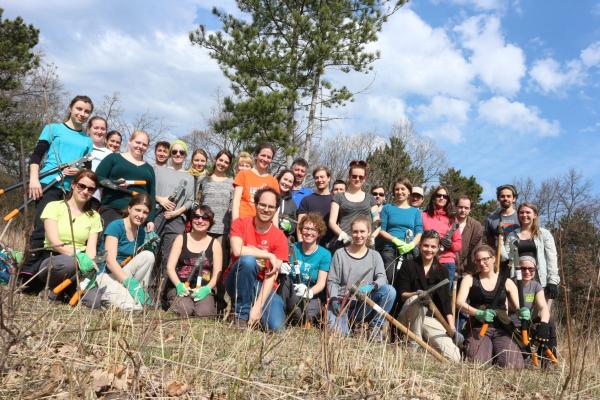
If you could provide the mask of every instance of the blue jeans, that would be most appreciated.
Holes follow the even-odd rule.
[[[442,265],[448,270],[449,276],[449,284],[448,286],[450,294],[452,294],[452,287],[455,275],[456,269],[456,264],[454,263],[443,263]]]
[[[355,321],[364,321],[368,322],[371,329],[375,330],[380,329],[383,324],[385,319],[364,302],[352,301],[347,310],[339,318],[332,309],[331,303],[328,310],[328,324],[329,328],[340,332],[345,336],[349,334],[351,325]],[[370,292],[369,297],[385,311],[389,313],[394,303],[396,296],[396,291],[393,286],[387,284],[379,288]]]
[[[234,303],[234,310],[237,318],[248,321],[250,310],[262,287],[262,282],[257,279],[258,270],[259,271],[255,256],[242,256],[233,265],[227,277],[225,286],[228,293]],[[266,330],[278,331],[284,329],[285,317],[284,304],[282,298],[273,290],[264,303],[262,308],[261,323]]]

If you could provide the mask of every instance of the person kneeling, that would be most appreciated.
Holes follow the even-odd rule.
[[[277,276],[282,263],[288,261],[288,252],[287,241],[284,233],[273,224],[273,219],[280,204],[280,198],[275,190],[267,187],[257,191],[254,196],[254,202],[257,211],[254,217],[237,218],[233,221],[231,229],[230,240],[232,255],[232,263],[224,275],[225,287],[234,304],[235,319],[239,327],[253,326],[260,321],[263,327],[268,330],[277,331],[283,329],[285,321],[284,303],[279,295],[275,293]]]
[[[382,339],[381,329],[385,319],[365,303],[359,302],[349,297],[349,290],[353,284],[357,286],[359,291],[367,295],[380,307],[387,312],[391,311],[396,295],[395,289],[387,283],[386,273],[382,259],[379,253],[367,247],[367,243],[371,232],[371,223],[369,217],[359,216],[351,222],[351,242],[348,246],[338,249],[334,254],[328,280],[328,288],[330,296],[328,311],[328,327],[347,336],[354,322],[368,322],[372,339],[378,340]]]
[[[207,234],[214,222],[214,214],[209,206],[201,206],[193,210],[191,217],[191,231],[177,236],[173,243],[169,256],[167,266],[167,273],[171,283],[167,288],[167,301],[174,312],[183,316],[210,316],[216,314],[215,302],[212,292],[216,285],[220,275],[222,266],[222,249],[219,241]]]
[[[325,299],[324,291],[331,262],[331,253],[325,248],[318,245],[318,241],[326,232],[326,224],[318,213],[308,213],[299,224],[299,230],[302,235],[302,242],[293,244],[294,255],[290,254],[292,265],[285,264],[289,270],[285,272],[283,264],[281,274],[288,273],[281,290],[286,306],[286,310],[294,322],[304,321],[313,325],[317,324],[320,317],[321,306]]]
[[[110,223],[104,232],[104,246],[106,253],[106,265],[108,269],[98,276],[97,281],[102,299],[119,308],[127,310],[141,310],[144,305],[149,305],[150,301],[147,291],[155,258],[151,251],[145,250],[137,253],[137,249],[144,244],[146,236],[144,225],[150,212],[151,202],[150,197],[146,194],[140,194],[129,201],[126,218],[118,219]]]
[[[455,362],[459,362],[461,358],[457,345],[462,344],[463,339],[461,334],[455,331],[455,322],[452,313],[450,296],[446,286],[440,287],[432,293],[425,293],[429,288],[448,278],[448,269],[441,265],[437,258],[440,245],[440,236],[435,230],[428,230],[423,233],[419,246],[419,257],[405,262],[399,272],[398,281],[398,288],[401,299],[404,303],[400,311],[400,322],[404,324],[418,336],[428,342],[433,347],[438,350],[446,357]],[[433,306],[438,309],[452,332],[448,333],[441,321],[437,320],[432,312]]]

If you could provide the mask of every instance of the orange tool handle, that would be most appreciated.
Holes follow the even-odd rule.
[[[536,352],[532,352],[532,361],[534,366],[537,367],[539,366],[539,360]]]
[[[548,348],[546,348],[544,352],[546,356],[550,359],[553,364],[557,364],[558,362],[557,358],[555,356],[552,351]]]
[[[131,191],[131,195],[132,197],[136,197],[139,193],[134,191]]]
[[[146,185],[146,180],[127,180],[124,182],[128,185]]]
[[[53,289],[53,293],[57,295],[59,294],[65,289],[72,283],[72,280],[70,279],[65,279],[65,280]]]
[[[5,191],[4,189],[0,189],[0,195],[2,195],[6,192]]]
[[[11,212],[4,216],[4,221],[7,222],[14,218],[14,217],[20,213],[20,211],[19,209],[15,209],[11,211]]]
[[[72,306],[76,306],[79,300],[81,293],[80,289],[79,291],[78,289],[71,298],[69,302],[69,305]]]
[[[188,288],[189,290],[190,284],[187,280],[186,282],[184,282],[185,289],[186,288]]]
[[[525,329],[521,331],[522,335],[522,341],[523,345],[527,346],[529,343],[528,330]]]
[[[133,257],[132,256],[128,256],[127,258],[123,260],[120,264],[121,267],[125,266],[126,264],[130,262]]]
[[[489,324],[488,323],[484,323],[481,328],[479,334],[480,337],[486,336],[485,335],[489,326]]]

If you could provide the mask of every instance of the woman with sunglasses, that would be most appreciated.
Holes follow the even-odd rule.
[[[169,280],[166,297],[169,305],[175,313],[188,317],[193,315],[198,317],[215,315],[215,301],[212,292],[216,287],[222,268],[222,248],[220,242],[207,234],[214,220],[214,214],[208,206],[200,206],[192,212],[190,232],[177,236],[172,246],[167,265],[167,272]]]
[[[462,247],[462,236],[457,223],[453,223],[455,214],[448,190],[444,186],[439,186],[434,189],[426,210],[422,212],[423,230],[434,230],[439,233],[441,246],[439,256],[439,262],[448,269],[450,282],[453,282],[456,270],[456,253],[461,251]]]
[[[260,189],[267,187],[274,189],[279,194],[279,185],[277,181],[269,172],[269,168],[275,154],[274,146],[265,143],[257,146],[255,150],[255,166],[248,170],[241,170],[236,176],[234,180],[234,191],[232,209],[232,220],[256,215],[255,205],[253,201],[254,194]],[[275,223],[279,222],[276,218]]]
[[[544,288],[546,297],[550,306],[558,294],[558,286],[560,279],[558,268],[557,253],[554,239],[550,231],[544,228],[539,226],[538,208],[532,203],[524,202],[519,205],[517,212],[520,226],[513,230],[509,235],[502,250],[502,255],[504,259],[508,259],[512,245],[516,244],[519,256],[531,256],[536,260],[538,276],[538,279]]]
[[[100,181],[109,180],[119,188],[103,187],[100,212],[105,227],[113,221],[122,218],[132,196],[128,191],[148,194],[152,204],[147,226],[148,231],[153,230],[155,192],[156,186],[154,169],[143,160],[148,147],[150,139],[148,134],[144,131],[139,130],[133,132],[127,144],[128,150],[124,153],[113,153],[104,158],[97,168],[96,172]],[[128,185],[124,180],[145,181],[145,184]]]
[[[290,256],[292,263],[288,277],[281,287],[282,297],[286,306],[286,312],[291,315],[292,322],[299,322],[303,320],[313,325],[318,324],[322,304],[325,304],[326,298],[324,291],[331,262],[331,253],[325,248],[317,244],[319,240],[327,231],[325,223],[319,213],[307,213],[299,224],[299,230],[302,236],[302,242],[295,243],[293,247],[294,254]]]
[[[371,331],[370,335],[373,340],[383,340],[381,329],[385,321],[382,317],[364,302],[354,301],[349,294],[349,285],[356,285],[359,291],[369,296],[376,304],[387,312],[390,312],[396,297],[396,290],[388,284],[382,259],[378,252],[367,247],[371,232],[371,217],[362,215],[357,217],[350,223],[351,237],[351,243],[344,247],[337,250],[334,254],[327,282],[329,294],[328,322],[329,328],[339,332],[344,335],[348,335],[353,322],[368,322]]]
[[[102,224],[99,214],[91,208],[91,202],[92,196],[98,185],[97,175],[88,170],[83,170],[73,177],[72,188],[65,200],[59,200],[48,203],[41,214],[45,230],[45,238],[44,247],[48,249],[43,251],[42,260],[37,270],[41,271],[34,286],[43,287],[48,283],[48,294],[50,299],[58,299],[51,290],[65,280],[70,278],[75,274],[77,265],[81,273],[88,273],[95,267],[94,261],[99,234],[102,230]],[[73,293],[74,288],[70,287],[59,295],[68,296]]]
[[[102,246],[106,252],[106,269],[96,278],[102,300],[124,310],[140,310],[151,302],[147,292],[155,259],[153,252],[147,250],[139,251],[146,239],[146,232],[143,227],[151,209],[151,200],[149,194],[140,194],[129,201],[125,218],[115,220],[108,225],[103,233],[103,242]]]
[[[297,208],[295,202],[292,197],[292,189],[294,182],[294,172],[288,169],[284,169],[278,174],[277,179],[279,186],[279,192],[281,196],[281,204],[278,213],[279,227],[285,234],[288,237],[293,234],[296,230],[297,223],[295,222],[297,217]]]
[[[345,192],[334,194],[332,200],[328,223],[330,228],[337,239],[330,245],[330,250],[334,251],[339,248],[351,243],[351,222],[356,218],[360,216],[366,216],[371,222],[379,219],[375,198],[371,194],[366,193],[362,190],[367,174],[368,167],[366,161],[355,161],[350,162],[348,177],[348,184]],[[370,237],[369,244],[374,240]]]
[[[424,231],[419,244],[419,254],[417,258],[405,261],[398,274],[397,284],[398,303],[402,305],[399,315],[400,322],[409,327],[419,337],[423,339],[449,359],[458,363],[461,359],[458,347],[464,339],[461,334],[454,331],[450,337],[441,322],[434,317],[430,309],[429,302],[432,301],[448,324],[453,330],[455,325],[452,309],[451,299],[447,288],[441,287],[428,295],[423,294],[431,287],[448,278],[448,270],[439,264],[437,257],[440,244],[440,236],[435,230]]]
[[[93,148],[93,142],[84,130],[84,126],[94,108],[92,101],[88,96],[76,96],[70,102],[66,119],[61,123],[51,123],[44,126],[34,150],[30,157],[29,172],[29,197],[36,200],[36,209],[33,230],[30,237],[29,244],[32,248],[41,248],[45,239],[44,225],[40,217],[46,205],[50,202],[63,199],[63,190],[69,193],[71,179],[80,171],[73,167],[63,169],[61,173],[56,172],[40,178],[40,174],[56,168],[62,164],[76,161],[91,153]],[[28,264],[32,265],[40,258],[35,254],[31,254]],[[25,271],[28,266],[24,266]]]
[[[160,252],[162,256],[161,265],[161,272],[165,269],[173,241],[179,235],[185,232],[186,212],[193,207],[194,185],[193,178],[183,167],[188,151],[187,144],[180,140],[174,140],[170,146],[170,165],[155,169],[156,179],[156,202],[160,205],[155,221],[155,232],[161,237]],[[178,196],[173,198],[174,193]]]
[[[473,257],[479,271],[472,275],[465,275],[462,280],[457,297],[456,304],[460,311],[470,316],[467,326],[468,331],[465,341],[467,358],[472,361],[486,363],[492,361],[502,367],[519,369],[523,367],[523,358],[519,348],[512,338],[513,332],[513,326],[510,322],[506,305],[508,300],[512,307],[519,310],[519,319],[527,320],[531,317],[528,307],[520,307],[517,288],[514,282],[505,276],[494,271],[495,257],[495,252],[489,245],[480,245],[474,251]],[[484,324],[488,325],[484,334],[480,334]]]
[[[395,279],[399,269],[397,265],[399,258],[412,259],[412,251],[419,243],[423,229],[421,213],[418,209],[410,206],[409,201],[410,195],[412,191],[412,184],[407,178],[400,178],[394,184],[394,197],[393,201],[384,205],[381,214],[381,229],[379,236],[385,240],[381,253],[386,270],[388,281],[393,284],[396,289],[398,289],[397,283]]]

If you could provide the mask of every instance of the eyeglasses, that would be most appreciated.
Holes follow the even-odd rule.
[[[258,203],[257,206],[258,209],[265,211],[274,211],[278,208],[277,207],[273,205],[269,205],[262,203]]]
[[[532,273],[536,271],[536,268],[534,267],[520,267],[521,271],[526,272]]]
[[[487,256],[489,257],[484,257],[477,259],[475,259],[475,262],[479,264],[479,263],[486,262],[492,259],[494,257],[490,256]]]
[[[180,150],[174,149],[172,150],[171,151],[171,155],[186,155],[186,152],[184,150]]]
[[[92,194],[96,191],[96,187],[94,186],[88,186],[84,184],[78,182],[77,184],[76,182],[76,188],[80,191],[87,191],[87,192]]]
[[[361,180],[364,180],[365,176],[363,175],[358,175],[352,174],[351,177],[351,179],[363,181]]]
[[[373,196],[384,197],[385,197],[385,193],[383,192],[373,192],[371,193]]]
[[[192,219],[195,220],[201,219],[206,221],[210,221],[211,219],[211,217],[207,214],[193,214],[193,215]]]
[[[312,227],[304,227],[303,226],[302,231],[311,232],[317,233],[319,231],[316,228]]]
[[[436,198],[447,199],[445,200],[449,199],[449,196],[445,194],[436,193],[435,196]]]

